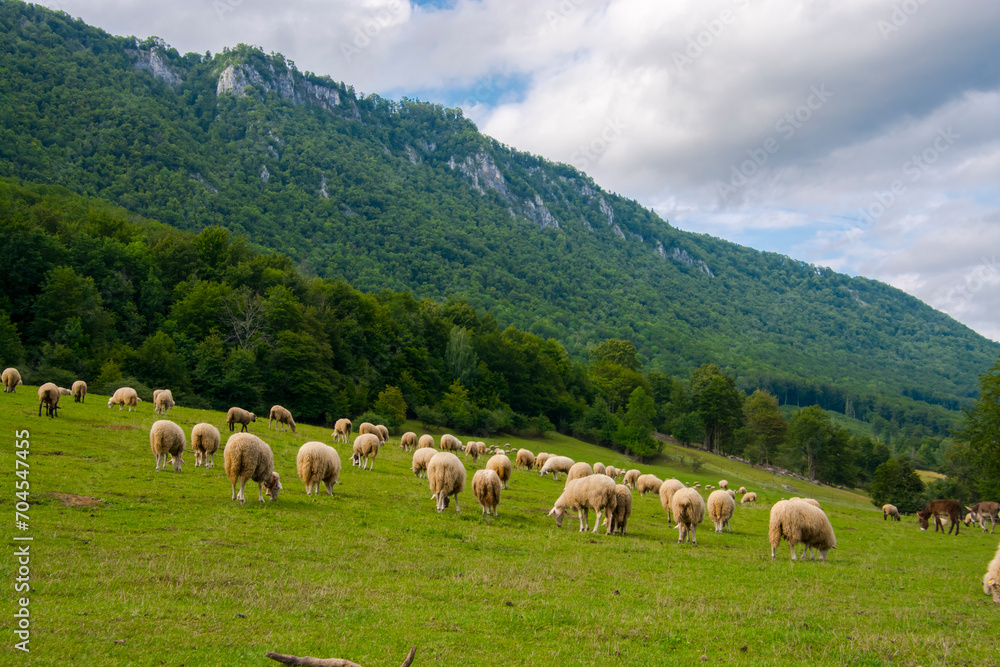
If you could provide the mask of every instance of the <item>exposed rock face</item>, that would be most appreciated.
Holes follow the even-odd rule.
[[[339,93],[336,89],[315,84],[303,79],[298,80],[290,70],[277,74],[272,63],[268,65],[268,75],[265,79],[255,68],[245,65],[229,65],[220,73],[216,91],[218,96],[230,92],[241,97],[246,95],[245,88],[252,85],[277,94],[282,98],[297,104],[313,104],[330,111],[340,103]]]
[[[510,198],[510,193],[505,178],[488,153],[480,153],[474,156],[468,156],[458,167],[463,174],[472,181],[473,186],[482,193],[485,193],[485,188],[495,190],[505,198]],[[455,169],[454,157],[449,164]]]
[[[543,229],[548,228],[559,228],[558,222],[544,204],[540,196],[536,194],[533,202],[529,200],[524,202],[525,214]]]
[[[599,207],[602,213],[607,217],[609,226],[614,226],[614,210],[607,202],[602,196],[599,200]],[[619,229],[618,231],[619,235],[621,233]]]
[[[265,164],[261,172],[260,177],[261,181],[266,184],[269,180],[270,174]]]
[[[694,259],[686,250],[675,246],[670,253],[671,258],[679,262],[688,266],[695,266],[697,265],[700,270],[709,276],[714,278],[714,275],[708,266],[704,261]]]
[[[170,68],[160,54],[158,50],[154,48],[148,51],[129,51],[136,59],[134,63],[135,68],[148,71],[155,77],[161,80],[170,86],[177,86],[183,82],[182,78]]]

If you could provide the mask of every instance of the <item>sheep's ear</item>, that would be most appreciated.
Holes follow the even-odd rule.
[[[547,516],[552,516],[554,513],[555,515],[556,509],[554,508],[552,508],[548,514]]]

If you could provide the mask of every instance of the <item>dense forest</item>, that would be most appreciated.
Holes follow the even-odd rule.
[[[0,263],[0,365],[20,367],[26,383],[88,381],[92,392],[106,394],[130,384],[148,401],[154,387],[170,387],[181,404],[224,410],[235,404],[264,415],[274,402],[287,406],[300,421],[327,424],[344,415],[398,426],[407,418],[471,433],[525,432],[539,434],[555,429],[647,459],[660,451],[657,430],[713,452],[789,467],[811,478],[846,486],[867,485],[894,453],[906,466],[963,468],[955,479],[971,495],[980,479],[968,446],[915,425],[874,437],[840,428],[820,406],[805,407],[786,418],[773,394],[758,388],[748,396],[716,364],[706,364],[680,378],[645,367],[631,341],[611,338],[590,347],[587,362],[572,360],[562,344],[510,326],[502,328],[494,316],[455,298],[440,303],[397,292],[363,293],[343,281],[305,276],[286,255],[254,251],[244,238],[214,225],[196,234],[143,218],[100,200],[82,197],[59,187],[0,182]]]
[[[469,344],[486,370],[464,389],[485,407],[484,391],[527,419],[545,415],[556,426],[577,422],[580,406],[593,404],[580,365],[594,364],[593,350],[610,338],[630,341],[642,372],[684,379],[713,363],[741,394],[764,388],[783,406],[820,406],[872,424],[879,439],[932,455],[926,438],[944,439],[976,397],[976,380],[1000,356],[1000,347],[896,288],[677,229],[631,200],[606,192],[576,169],[513,150],[482,135],[459,111],[421,102],[359,95],[347,84],[299,70],[283,57],[243,45],[219,54],[181,54],[154,38],[117,37],[42,7],[6,0],[0,4],[0,174],[17,183],[51,183],[191,234],[179,237],[163,226],[145,222],[120,294],[95,266],[70,261],[87,254],[48,228],[40,211],[30,233],[45,235],[52,256],[23,275],[30,291],[10,293],[10,312],[35,364],[84,372],[51,356],[73,339],[68,332],[45,351],[27,342],[61,322],[32,312],[39,288],[92,280],[107,319],[80,319],[88,345],[152,347],[181,368],[193,394],[224,403],[248,373],[252,384],[291,393],[291,377],[278,370],[291,359],[302,361],[302,383],[332,391],[329,405],[299,408],[309,415],[365,409],[385,384],[400,388],[410,406],[434,407],[454,379],[440,369],[447,352]],[[566,371],[554,393],[526,392],[516,377],[487,390],[504,359],[494,357],[500,341]],[[239,300],[271,317],[282,294],[296,299],[296,319],[268,321],[264,337],[233,345],[214,312],[206,320],[197,303],[226,304],[232,318],[244,317]],[[88,360],[143,377],[140,358],[122,354],[97,354]],[[224,350],[223,375],[199,372],[195,360],[212,358],[211,350]],[[312,347],[303,342],[346,326],[324,346]],[[89,237],[100,248],[110,241],[99,231]],[[309,362],[333,360],[327,373]],[[170,299],[188,289],[199,297]],[[61,278],[45,272],[63,265]]]

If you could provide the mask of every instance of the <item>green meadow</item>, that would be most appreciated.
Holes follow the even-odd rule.
[[[377,457],[373,472],[350,467],[349,446],[335,444],[345,468],[332,496],[307,497],[294,469],[297,448],[310,439],[332,444],[331,430],[300,424],[297,433],[269,431],[264,419],[249,428],[271,445],[284,488],[277,502],[257,503],[257,485],[249,482],[245,507],[231,500],[220,448],[213,469],[196,468],[189,450],[181,473],[155,471],[147,432],[157,417],[147,401],[134,413],[107,408],[107,396],[89,395],[84,405],[64,396],[57,419],[39,418],[35,387],[21,385],[15,394],[0,394],[0,420],[5,444],[0,455],[0,504],[6,525],[3,665],[275,665],[264,652],[347,658],[368,667],[399,665],[411,645],[418,647],[414,665],[647,665],[692,664],[763,665],[996,665],[998,609],[982,591],[981,578],[1000,538],[963,527],[958,537],[919,531],[914,517],[887,523],[863,495],[770,475],[743,464],[669,445],[656,465],[637,465],[615,452],[555,434],[544,439],[487,439],[487,444],[505,443],[699,483],[716,484],[720,478],[758,493],[759,505],[737,507],[731,533],[717,534],[708,520],[698,530],[699,546],[681,545],[656,496],[635,497],[626,537],[579,533],[572,517],[559,530],[547,513],[564,484],[516,469],[495,518],[483,516],[471,492],[471,475],[487,461],[467,462],[467,491],[460,496],[461,511],[435,512],[426,481],[415,478],[395,435]],[[795,495],[818,498],[830,518],[839,543],[826,562],[791,562],[784,542],[772,561],[766,535],[769,507],[778,499]],[[15,575],[14,536],[30,536],[30,654],[14,650]],[[15,529],[15,431],[29,430],[30,530]],[[229,436],[223,413],[177,407],[166,416],[186,430],[205,420]]]

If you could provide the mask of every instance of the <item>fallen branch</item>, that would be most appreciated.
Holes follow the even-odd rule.
[[[307,656],[301,657],[290,655],[281,654],[274,652],[267,652],[265,656],[280,663],[308,667],[362,667],[359,665],[349,660],[337,658],[332,658],[324,659]],[[416,651],[416,646],[412,646],[408,655],[400,667],[409,667],[413,662]]]

